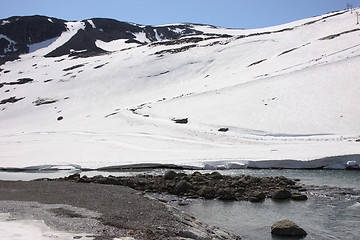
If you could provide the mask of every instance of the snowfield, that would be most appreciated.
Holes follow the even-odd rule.
[[[323,168],[344,169],[349,165],[357,167],[360,163],[360,72],[360,27],[356,23],[356,15],[349,12],[336,12],[270,28],[250,30],[237,30],[198,25],[193,27],[205,34],[183,37],[177,40],[166,40],[150,43],[144,35],[138,34],[137,39],[144,44],[116,40],[108,43],[98,40],[95,44],[109,53],[84,58],[68,56],[49,58],[44,56],[66,42],[85,25],[80,22],[67,22],[69,30],[56,39],[34,46],[32,53],[22,55],[20,59],[0,66],[0,168],[63,169],[99,168],[153,163],[206,169],[241,168]],[[23,78],[32,80],[23,84],[18,81]]]
[[[90,240],[95,238],[90,235],[92,234],[80,233],[74,233],[56,230],[47,226],[43,220],[23,219],[18,219],[14,217],[8,213],[0,213],[0,229],[2,233],[2,238],[9,240],[60,240],[77,239],[81,239]],[[113,240],[135,240],[131,237],[121,237],[119,238],[113,238]]]

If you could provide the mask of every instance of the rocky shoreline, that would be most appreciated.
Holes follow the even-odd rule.
[[[183,196],[190,198],[194,198],[215,199],[229,201],[244,201],[259,202],[269,198],[276,200],[282,200],[291,199],[297,201],[307,200],[307,196],[303,193],[307,190],[298,183],[300,179],[290,179],[282,176],[276,177],[255,177],[246,175],[238,176],[232,176],[222,175],[217,172],[202,174],[199,171],[192,174],[178,173],[171,170],[162,175],[157,176],[144,174],[130,177],[119,177],[111,176],[105,177],[101,175],[91,177],[81,176],[77,173],[64,178],[52,179],[45,179],[49,181],[65,181],[87,183],[94,183],[126,186],[141,191],[147,192],[162,193]]]
[[[217,172],[203,174],[197,171],[191,174],[179,173],[171,170],[162,175],[154,175],[142,174],[134,176],[123,177],[107,176],[98,175],[93,177],[82,176],[77,173],[63,178],[51,179],[47,178],[34,180],[29,182],[14,182],[0,181],[0,211],[13,213],[20,205],[13,202],[9,205],[9,201],[21,201],[26,203],[20,208],[22,212],[31,212],[36,216],[41,216],[39,207],[34,211],[33,207],[29,207],[35,202],[40,204],[46,216],[55,215],[55,219],[66,219],[59,224],[52,224],[56,226],[62,226],[72,219],[79,221],[87,220],[91,222],[90,227],[81,230],[84,232],[90,232],[95,240],[102,239],[109,240],[121,236],[128,236],[134,239],[197,239],[201,240],[214,239],[240,239],[240,237],[232,235],[215,227],[210,226],[197,220],[193,217],[170,206],[167,201],[156,197],[156,194],[168,196],[172,195],[187,199],[201,198],[206,199],[214,199],[226,201],[242,201],[259,202],[269,198],[276,200],[306,200],[305,188],[299,184],[300,179],[290,179],[282,176],[274,177],[232,176],[222,175]],[[90,211],[94,211],[100,215],[95,218],[83,217],[87,214],[77,212],[76,207]],[[52,207],[54,204],[64,204],[60,207]],[[74,231],[79,229],[69,229]]]
[[[70,181],[55,180],[53,181],[32,181],[28,182],[16,181],[0,181],[0,213],[9,213],[17,219],[30,219],[41,220],[58,230],[77,233],[86,233],[96,240],[127,239],[163,240],[198,239],[196,240],[219,239],[237,240],[241,237],[232,235],[218,228],[210,226],[197,220],[191,216],[157,200],[148,194],[134,190],[128,187],[111,185],[75,183]],[[74,222],[78,224],[68,224]]]

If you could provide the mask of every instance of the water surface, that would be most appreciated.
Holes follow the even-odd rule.
[[[360,195],[360,171],[338,170],[280,170],[264,169],[260,170],[250,169],[241,169],[239,170],[219,170],[220,174],[231,175],[249,175],[262,177],[267,176],[283,176],[293,179],[301,179],[300,184],[304,184],[308,190],[308,200],[299,202],[293,201],[284,201],[280,202],[269,199],[261,203],[239,202],[231,202],[212,200],[186,200],[190,203],[185,206],[178,206],[175,201],[172,205],[194,216],[199,220],[218,227],[240,236],[244,239],[285,239],[271,236],[270,227],[276,221],[284,219],[290,219],[305,229],[308,233],[304,240],[313,240],[357,239],[360,235]],[[40,178],[55,178],[67,176],[77,171],[33,171],[31,172],[0,172],[0,180],[30,180]],[[130,176],[140,174],[164,174],[168,169],[149,169],[145,170],[128,170],[112,172],[101,171],[78,172],[82,175],[93,176],[97,175]],[[179,172],[192,173],[195,170],[174,170]],[[211,172],[205,170],[201,173]]]

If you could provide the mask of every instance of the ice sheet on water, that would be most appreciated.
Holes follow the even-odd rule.
[[[88,240],[93,239],[92,234],[82,233],[72,233],[63,231],[59,231],[51,228],[46,225],[44,221],[40,220],[20,220],[15,218],[9,213],[0,213],[0,225],[1,239],[4,240],[60,240],[77,239],[81,239]],[[134,237],[120,237],[118,238],[114,238],[114,240],[134,240]]]
[[[51,239],[62,240],[72,239],[77,236],[81,236],[81,239],[94,239],[91,237],[87,237],[86,234],[78,234],[59,231],[52,229],[46,225],[43,221],[37,220],[19,220],[15,219],[8,213],[0,213],[0,225],[1,239],[6,240],[47,240]]]
[[[81,168],[81,166],[76,164],[68,164],[66,165],[45,165],[31,166],[23,168],[21,169],[25,170],[29,170],[28,171],[32,170],[47,171],[65,170],[80,170]]]

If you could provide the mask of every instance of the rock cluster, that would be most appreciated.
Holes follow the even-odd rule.
[[[295,181],[282,176],[276,177],[256,177],[243,175],[239,176],[225,176],[217,172],[202,174],[199,171],[192,174],[177,173],[173,171],[167,171],[164,176],[144,175],[140,175],[128,177],[116,177],[112,176],[104,177],[100,175],[90,178],[86,176],[80,177],[80,174],[75,174],[59,180],[75,181],[75,182],[123,185],[138,190],[159,193],[164,193],[185,196],[191,198],[218,199],[220,200],[239,201],[244,200],[254,202],[258,202],[268,198],[272,198],[278,200],[290,199],[297,200],[306,200],[307,196],[299,193],[298,189],[302,190],[302,186],[297,185]]]

